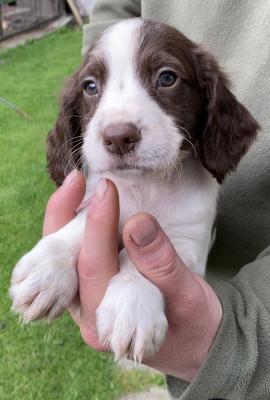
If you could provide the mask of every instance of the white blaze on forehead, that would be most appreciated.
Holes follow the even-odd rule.
[[[104,32],[99,41],[98,45],[104,54],[109,67],[109,72],[110,76],[115,78],[118,82],[123,80],[133,72],[134,74],[134,64],[137,47],[139,31],[139,27],[144,23],[140,18],[135,18],[133,19],[129,19],[112,26]]]
[[[122,112],[135,100],[143,89],[139,83],[136,74],[136,68],[135,61],[138,42],[139,28],[143,23],[142,19],[137,18],[129,19],[112,26],[103,33],[98,43],[98,48],[102,53],[105,58],[108,69],[108,80],[101,99],[100,108],[107,107],[113,108]],[[107,122],[111,123],[114,121],[109,121]]]
[[[136,18],[132,19],[128,19],[114,25],[107,29],[102,35],[99,41],[99,45],[105,53],[112,71],[113,72],[115,65],[122,65],[122,72],[126,71],[129,67],[134,57],[136,49],[139,31],[140,26],[142,26],[143,22],[141,18]],[[129,63],[129,66],[124,67],[126,63]]]

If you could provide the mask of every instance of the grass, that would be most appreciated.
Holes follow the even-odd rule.
[[[11,400],[45,400],[49,399],[70,400],[111,400],[123,393],[140,390],[155,384],[164,385],[163,377],[153,374],[147,374],[141,371],[124,371],[117,368],[109,355],[95,352],[82,343],[79,332],[67,314],[50,325],[40,324],[23,326],[18,323],[18,319],[10,313],[10,300],[7,294],[11,271],[17,260],[40,239],[44,209],[48,198],[54,188],[46,173],[45,164],[45,139],[48,131],[54,123],[58,109],[57,102],[57,95],[63,84],[64,78],[72,72],[80,62],[81,31],[75,30],[63,29],[38,41],[34,41],[18,48],[0,53],[0,95],[18,106],[30,115],[32,119],[26,119],[0,103],[0,177],[0,291],[1,295],[0,312],[0,399]]]

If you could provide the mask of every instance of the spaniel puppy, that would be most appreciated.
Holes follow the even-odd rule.
[[[233,171],[257,135],[258,124],[243,105],[239,103],[229,89],[228,81],[219,68],[213,57],[173,28],[161,23],[139,19],[129,19],[116,24],[103,32],[86,55],[80,68],[73,74],[66,87],[59,116],[54,129],[49,133],[47,145],[48,171],[58,186],[74,166],[87,172],[87,190],[85,201],[93,194],[97,183],[101,177],[111,178],[117,186],[120,198],[120,238],[123,226],[129,217],[138,212],[148,212],[156,217],[186,265],[197,274],[204,275],[216,210],[216,205],[220,184],[228,173]],[[13,271],[10,292],[13,301],[12,310],[20,314],[24,323],[44,318],[50,321],[59,316],[68,306],[78,290],[76,263],[85,225],[86,209],[82,208],[71,222],[57,232],[41,239],[34,248],[20,260]],[[140,361],[144,355],[150,355],[157,350],[165,338],[167,327],[163,297],[160,291],[137,271],[124,248],[119,253],[120,271],[109,283],[104,298],[97,311],[97,328],[100,340],[109,344],[117,359],[126,354]]]

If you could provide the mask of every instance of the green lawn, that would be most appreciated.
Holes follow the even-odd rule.
[[[54,34],[15,49],[0,53],[0,95],[19,106],[31,116],[31,120],[25,119],[12,110],[0,104],[0,268],[0,400],[45,400],[50,399],[79,400],[108,400],[116,398],[119,394],[135,390],[139,390],[154,384],[164,384],[162,377],[137,371],[132,372],[120,371],[114,364],[110,356],[106,354],[99,354],[89,348],[82,342],[78,330],[66,314],[50,325],[40,324],[21,326],[15,316],[10,313],[10,301],[7,294],[11,270],[18,259],[37,242],[40,236],[44,210],[48,197],[54,189],[46,174],[44,145],[47,132],[54,122],[57,112],[57,95],[63,84],[64,78],[71,73],[80,62],[81,31],[64,29]]]

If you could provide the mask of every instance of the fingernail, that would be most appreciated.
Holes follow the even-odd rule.
[[[75,169],[71,171],[66,177],[62,185],[66,185],[65,186],[70,184],[77,175],[78,174],[78,170],[76,169]]]
[[[101,178],[98,183],[96,187],[96,189],[95,193],[98,199],[99,198],[101,200],[104,198],[108,188],[108,186],[106,178]]]
[[[131,238],[136,245],[142,247],[144,247],[150,244],[157,238],[158,232],[158,228],[154,221],[149,217],[147,217],[139,222],[138,222],[130,233]]]

